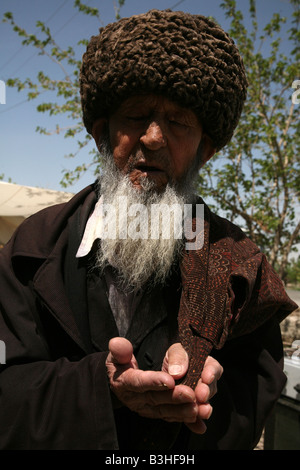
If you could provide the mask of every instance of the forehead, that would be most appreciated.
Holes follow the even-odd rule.
[[[199,122],[197,117],[195,113],[191,109],[180,106],[179,104],[163,96],[154,94],[139,94],[132,96],[123,101],[116,111],[116,113],[123,113],[135,111],[145,112],[150,113],[154,112],[170,114],[175,115],[183,115],[190,120],[195,122],[195,124]]]

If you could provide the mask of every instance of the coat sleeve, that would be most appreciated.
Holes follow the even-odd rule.
[[[9,449],[13,450],[32,449],[117,449],[117,441],[109,386],[106,374],[105,361],[107,352],[93,353],[74,361],[69,357],[53,358],[47,342],[38,325],[38,313],[35,300],[28,287],[23,286],[14,276],[6,256],[3,251],[0,255],[0,338],[6,346],[5,363],[0,364],[0,449]]]
[[[207,431],[202,437],[201,441],[197,440],[197,436],[193,434],[190,445],[193,450],[199,448],[214,450],[251,450],[256,446],[260,438],[266,421],[281,393],[287,379],[283,371],[283,353],[281,335],[279,324],[272,319],[253,333],[227,341],[221,350],[215,350],[211,353],[222,364],[224,371],[222,378],[218,381],[218,392],[211,401],[213,408],[212,416],[207,422]]]

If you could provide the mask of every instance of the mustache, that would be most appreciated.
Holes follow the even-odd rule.
[[[134,154],[133,154],[129,163],[129,170],[132,170],[138,166],[141,162],[145,162],[145,164],[156,168],[162,169],[168,173],[171,171],[170,165],[170,161],[164,151],[153,151],[146,149],[148,148],[139,147]]]

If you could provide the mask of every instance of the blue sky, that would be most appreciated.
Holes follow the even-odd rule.
[[[26,93],[6,86],[6,104],[0,104],[0,175],[4,173],[6,182],[9,177],[15,183],[32,186],[61,190],[60,182],[63,168],[72,169],[90,158],[88,154],[94,144],[81,152],[76,159],[68,159],[64,156],[77,149],[74,139],[65,139],[62,134],[47,136],[38,134],[35,130],[37,126],[54,129],[57,123],[63,127],[73,123],[59,117],[52,117],[36,111],[37,100],[26,101]],[[12,12],[16,22],[28,32],[36,33],[36,24],[38,20],[44,21],[50,28],[57,42],[63,47],[70,45],[75,46],[79,40],[97,34],[98,28],[115,20],[114,0],[86,0],[87,5],[99,8],[101,16],[101,24],[97,18],[91,18],[78,12],[73,6],[74,0],[0,0],[0,19],[7,10]],[[56,77],[59,72],[58,67],[46,57],[39,56],[34,48],[22,46],[20,38],[7,23],[0,23],[0,79],[5,82],[8,78],[17,77],[24,80],[27,76],[34,79],[40,70]],[[150,0],[126,0],[121,12],[122,17],[145,12],[153,8],[163,9],[172,8],[199,14],[214,16],[226,31],[229,25],[220,6],[221,0]],[[257,0],[258,8],[258,18],[262,25],[269,20],[274,12],[279,12],[282,16],[291,17],[292,10],[288,0]],[[75,193],[94,180],[92,170],[67,190]],[[247,15],[248,0],[237,0],[238,7]],[[84,49],[78,47],[78,57],[82,56]]]

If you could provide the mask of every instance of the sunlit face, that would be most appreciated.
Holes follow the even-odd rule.
[[[142,179],[147,178],[153,181],[158,191],[163,190],[168,183],[180,182],[194,163],[201,140],[208,138],[203,133],[201,124],[192,110],[184,108],[164,97],[152,94],[146,95],[136,95],[125,100],[115,112],[108,119],[109,138],[115,164],[122,173],[128,175],[133,185],[140,189]],[[101,138],[101,132],[103,128],[103,118],[95,122],[93,133],[95,139]],[[204,160],[210,158],[211,146],[204,145]]]

